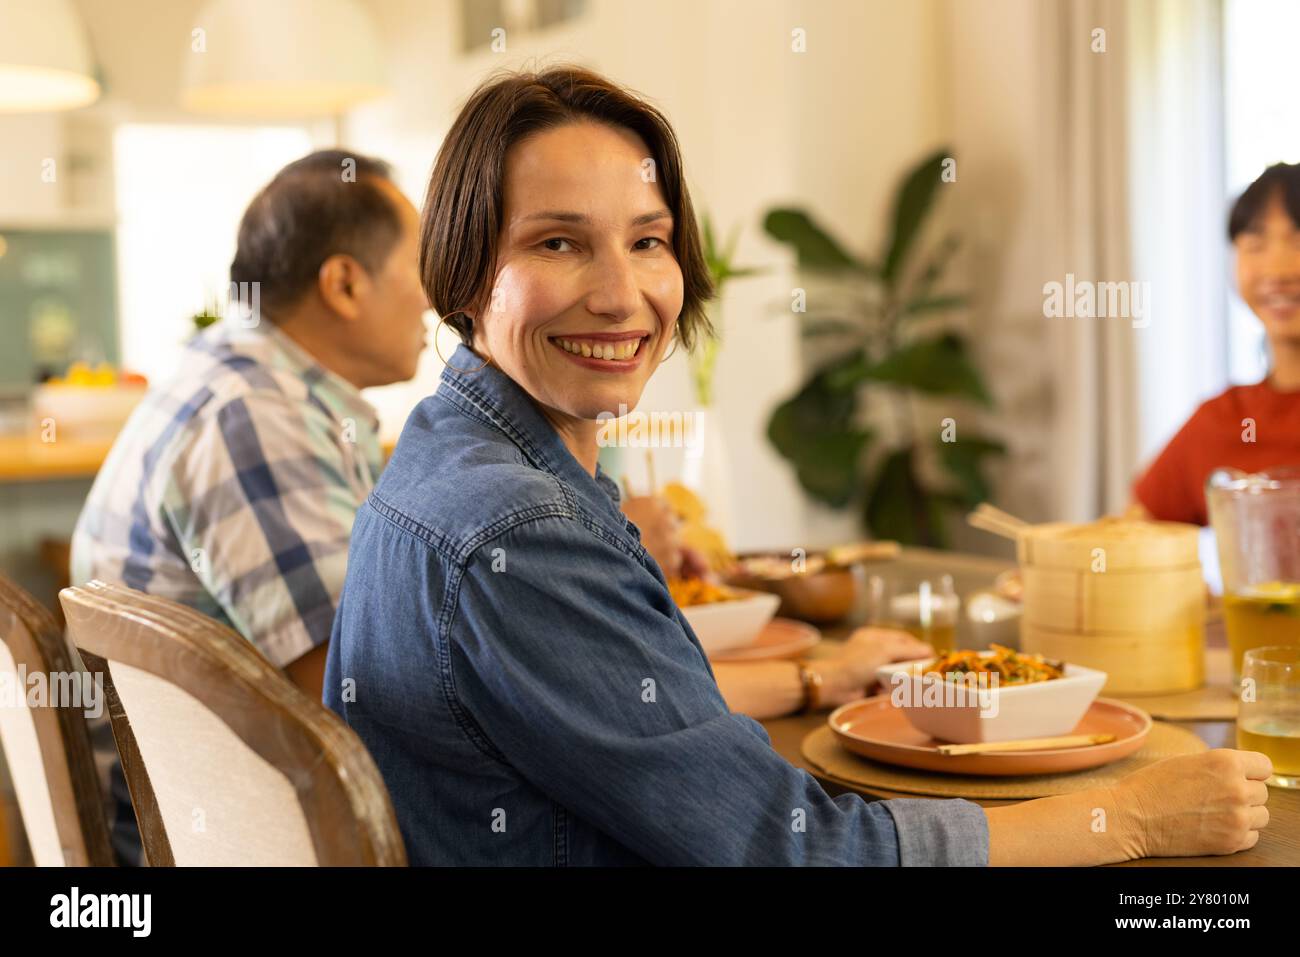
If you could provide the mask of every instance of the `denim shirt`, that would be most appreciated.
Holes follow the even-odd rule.
[[[728,710],[695,634],[669,595],[663,575],[618,507],[618,487],[598,468],[594,477],[576,461],[526,392],[494,366],[473,373],[479,358],[460,346],[434,395],[421,401],[406,424],[392,458],[355,522],[344,588],[330,641],[324,699],[355,730],[373,755],[390,792],[411,863],[444,865],[790,865],[988,864],[988,826],[983,810],[969,801],[912,799],[870,803],[851,793],[831,799],[813,778],[775,753],[761,724]]]

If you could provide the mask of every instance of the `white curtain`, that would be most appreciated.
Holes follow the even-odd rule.
[[[1044,158],[1060,223],[1047,234],[1046,260],[1052,278],[1135,283],[1150,295],[1142,318],[1049,319],[1049,340],[1057,397],[1054,444],[1055,513],[1060,519],[1083,520],[1125,508],[1135,474],[1189,414],[1209,384],[1225,371],[1222,142],[1221,13],[1219,0],[1056,0],[1041,7],[1044,92],[1050,109],[1044,117]]]
[[[1223,12],[1221,0],[1142,0],[1129,6],[1132,38],[1130,150],[1134,195],[1141,201],[1133,207],[1134,262],[1137,273],[1152,283],[1155,310],[1152,324],[1138,338],[1140,397],[1140,466],[1156,454],[1202,400],[1220,392],[1228,383],[1229,359],[1227,209],[1224,130]]]
[[[1050,280],[1068,287],[1070,275],[1078,282],[1129,282],[1135,279],[1130,246],[1127,153],[1127,73],[1124,3],[1111,0],[1058,1],[1042,5],[1041,45],[1046,112],[1042,116],[1044,170],[1050,201],[1060,218],[1045,235],[1044,262]],[[1062,520],[1086,520],[1124,504],[1136,456],[1136,331],[1131,322],[1116,318],[1067,318],[1047,318],[1050,362],[1054,370],[1054,516]]]

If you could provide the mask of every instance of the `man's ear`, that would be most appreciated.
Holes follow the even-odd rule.
[[[361,316],[361,304],[370,282],[370,276],[357,260],[345,254],[337,254],[327,258],[320,267],[317,280],[318,291],[322,300],[331,310],[344,319],[355,320]]]

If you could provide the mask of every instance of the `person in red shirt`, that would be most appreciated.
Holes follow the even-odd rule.
[[[1269,375],[1258,384],[1232,387],[1201,405],[1135,484],[1133,513],[1157,519],[1206,525],[1208,521],[1204,488],[1211,473],[1218,468],[1236,468],[1250,473],[1285,466],[1300,466],[1300,164],[1273,164],[1240,195],[1229,216],[1228,233],[1235,251],[1237,288],[1243,300],[1263,324],[1272,361]]]

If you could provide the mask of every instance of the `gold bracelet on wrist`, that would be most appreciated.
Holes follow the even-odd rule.
[[[823,685],[822,676],[810,667],[806,661],[796,661],[802,685],[803,696],[800,713],[809,713],[820,709],[822,696]]]

